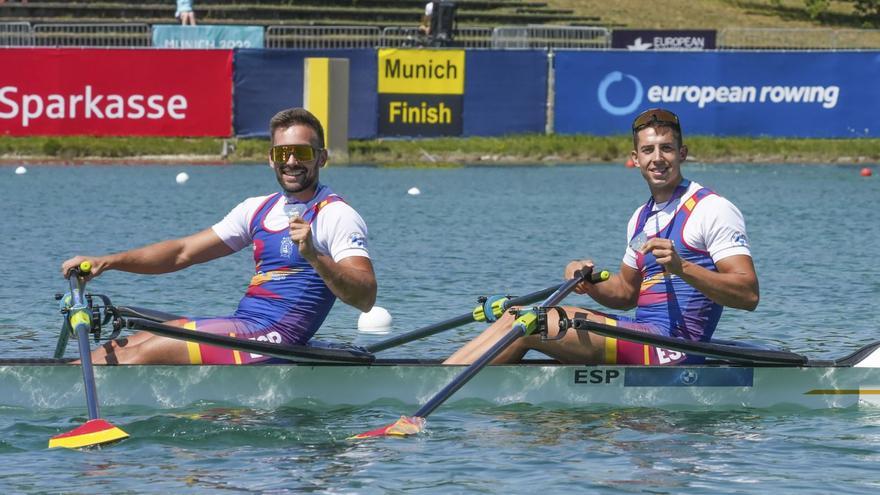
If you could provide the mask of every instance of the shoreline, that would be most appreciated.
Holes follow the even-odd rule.
[[[435,168],[470,166],[567,165],[583,165],[627,162],[631,145],[630,136],[540,135],[519,135],[502,137],[350,140],[347,160],[330,158],[329,166],[361,166]],[[0,166],[21,165],[80,165],[84,164],[129,165],[186,165],[268,164],[267,154],[269,143],[267,139],[89,137],[85,136],[41,137],[18,137],[0,136]],[[813,164],[868,165],[880,163],[880,138],[832,139],[730,138],[694,136],[685,138],[689,149],[689,163],[714,164],[736,163],[749,164]]]

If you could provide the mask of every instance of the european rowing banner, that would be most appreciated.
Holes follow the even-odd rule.
[[[378,95],[379,115],[378,130],[380,136],[452,136],[461,135],[465,73],[465,52],[461,50],[381,49],[378,53]]]
[[[880,80],[880,55],[876,52],[783,53],[777,52],[591,52],[557,51],[556,56],[555,131],[564,134],[620,135],[628,133],[633,118],[642,110],[653,107],[665,107],[681,116],[684,135],[757,136],[832,138],[880,137],[880,127],[875,116],[880,113],[876,81]]]
[[[619,49],[625,49],[633,51],[641,51],[652,50],[656,51],[667,50],[683,51],[692,50],[710,50],[716,48],[716,30],[651,30],[613,29],[612,34],[612,48]]]
[[[232,50],[137,50],[11,48],[0,51],[0,135],[26,136],[33,135],[158,136],[230,136],[232,119]]]

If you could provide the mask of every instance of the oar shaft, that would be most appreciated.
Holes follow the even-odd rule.
[[[89,419],[95,419],[99,418],[98,403],[89,341],[90,319],[87,307],[83,299],[83,292],[84,284],[81,278],[75,274],[71,274],[69,279],[72,299],[72,306],[69,310],[68,319],[73,321],[69,324],[76,333],[83,376],[84,389],[86,397]]]
[[[509,332],[478,359],[470,365],[418,410],[414,415],[416,417],[425,418],[463,386],[489,363],[493,359],[508,347],[516,340],[526,334],[522,325],[516,325]]]
[[[398,346],[454,328],[470,323],[474,321],[472,313],[468,313],[454,318],[449,319],[439,323],[431,325],[397,336],[392,337],[365,347],[369,352],[374,353]]]
[[[471,312],[397,336],[392,337],[365,347],[369,352],[374,353],[401,345],[470,323],[475,322],[474,317],[472,312]],[[509,299],[504,305],[505,309],[514,306],[531,304],[547,297],[559,289],[563,284],[559,284],[528,294]]]
[[[463,386],[473,377],[516,340],[527,334],[526,326],[518,321],[513,328],[479,358],[471,364],[440,391],[436,394],[413,415],[416,417],[425,418]],[[543,302],[540,306],[554,306],[561,302],[574,288],[578,284],[586,277],[579,275],[563,283]]]

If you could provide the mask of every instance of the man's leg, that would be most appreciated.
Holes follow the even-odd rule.
[[[133,335],[108,342],[96,349],[92,353],[92,362],[97,365],[138,364],[191,364],[186,342],[178,340],[155,335],[144,331]],[[79,364],[78,360],[73,364]]]
[[[558,340],[543,340],[539,334],[518,339],[492,361],[493,364],[512,363],[519,362],[528,350],[536,350],[564,363],[585,364],[595,364],[604,362],[605,337],[591,333],[569,329],[563,338]],[[457,351],[446,360],[443,364],[470,364],[480,357],[493,345],[509,332],[515,319],[512,314],[506,313],[480,335]],[[604,316],[578,307],[564,307],[568,317],[573,318],[576,313],[586,314],[590,320],[604,322]],[[558,315],[556,311],[550,311],[547,316],[548,324],[548,338],[555,339],[558,333]]]

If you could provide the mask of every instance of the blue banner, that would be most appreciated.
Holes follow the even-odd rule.
[[[879,137],[880,129],[877,120],[880,104],[876,89],[880,74],[880,52],[785,52],[700,52],[696,53],[652,52],[591,52],[557,51],[556,56],[555,131],[564,134],[582,133],[598,135],[627,134],[634,116],[646,108],[665,107],[681,116],[685,135],[762,136],[828,138]]]
[[[179,25],[154,25],[152,28],[153,46],[154,48],[213,49],[262,48],[264,43],[264,28],[259,26],[213,25],[184,26]]]
[[[521,133],[541,133],[545,132],[547,88],[547,51],[503,50],[469,50],[466,55],[465,88],[463,111],[463,136],[496,136]]]
[[[375,50],[243,50],[235,51],[234,66],[234,114],[233,121],[235,135],[242,137],[268,137],[268,120],[277,112],[286,108],[303,106],[304,71],[303,62],[306,57],[329,57],[349,59],[350,82],[349,87],[349,137],[355,139],[374,138],[377,134],[377,59]]]

